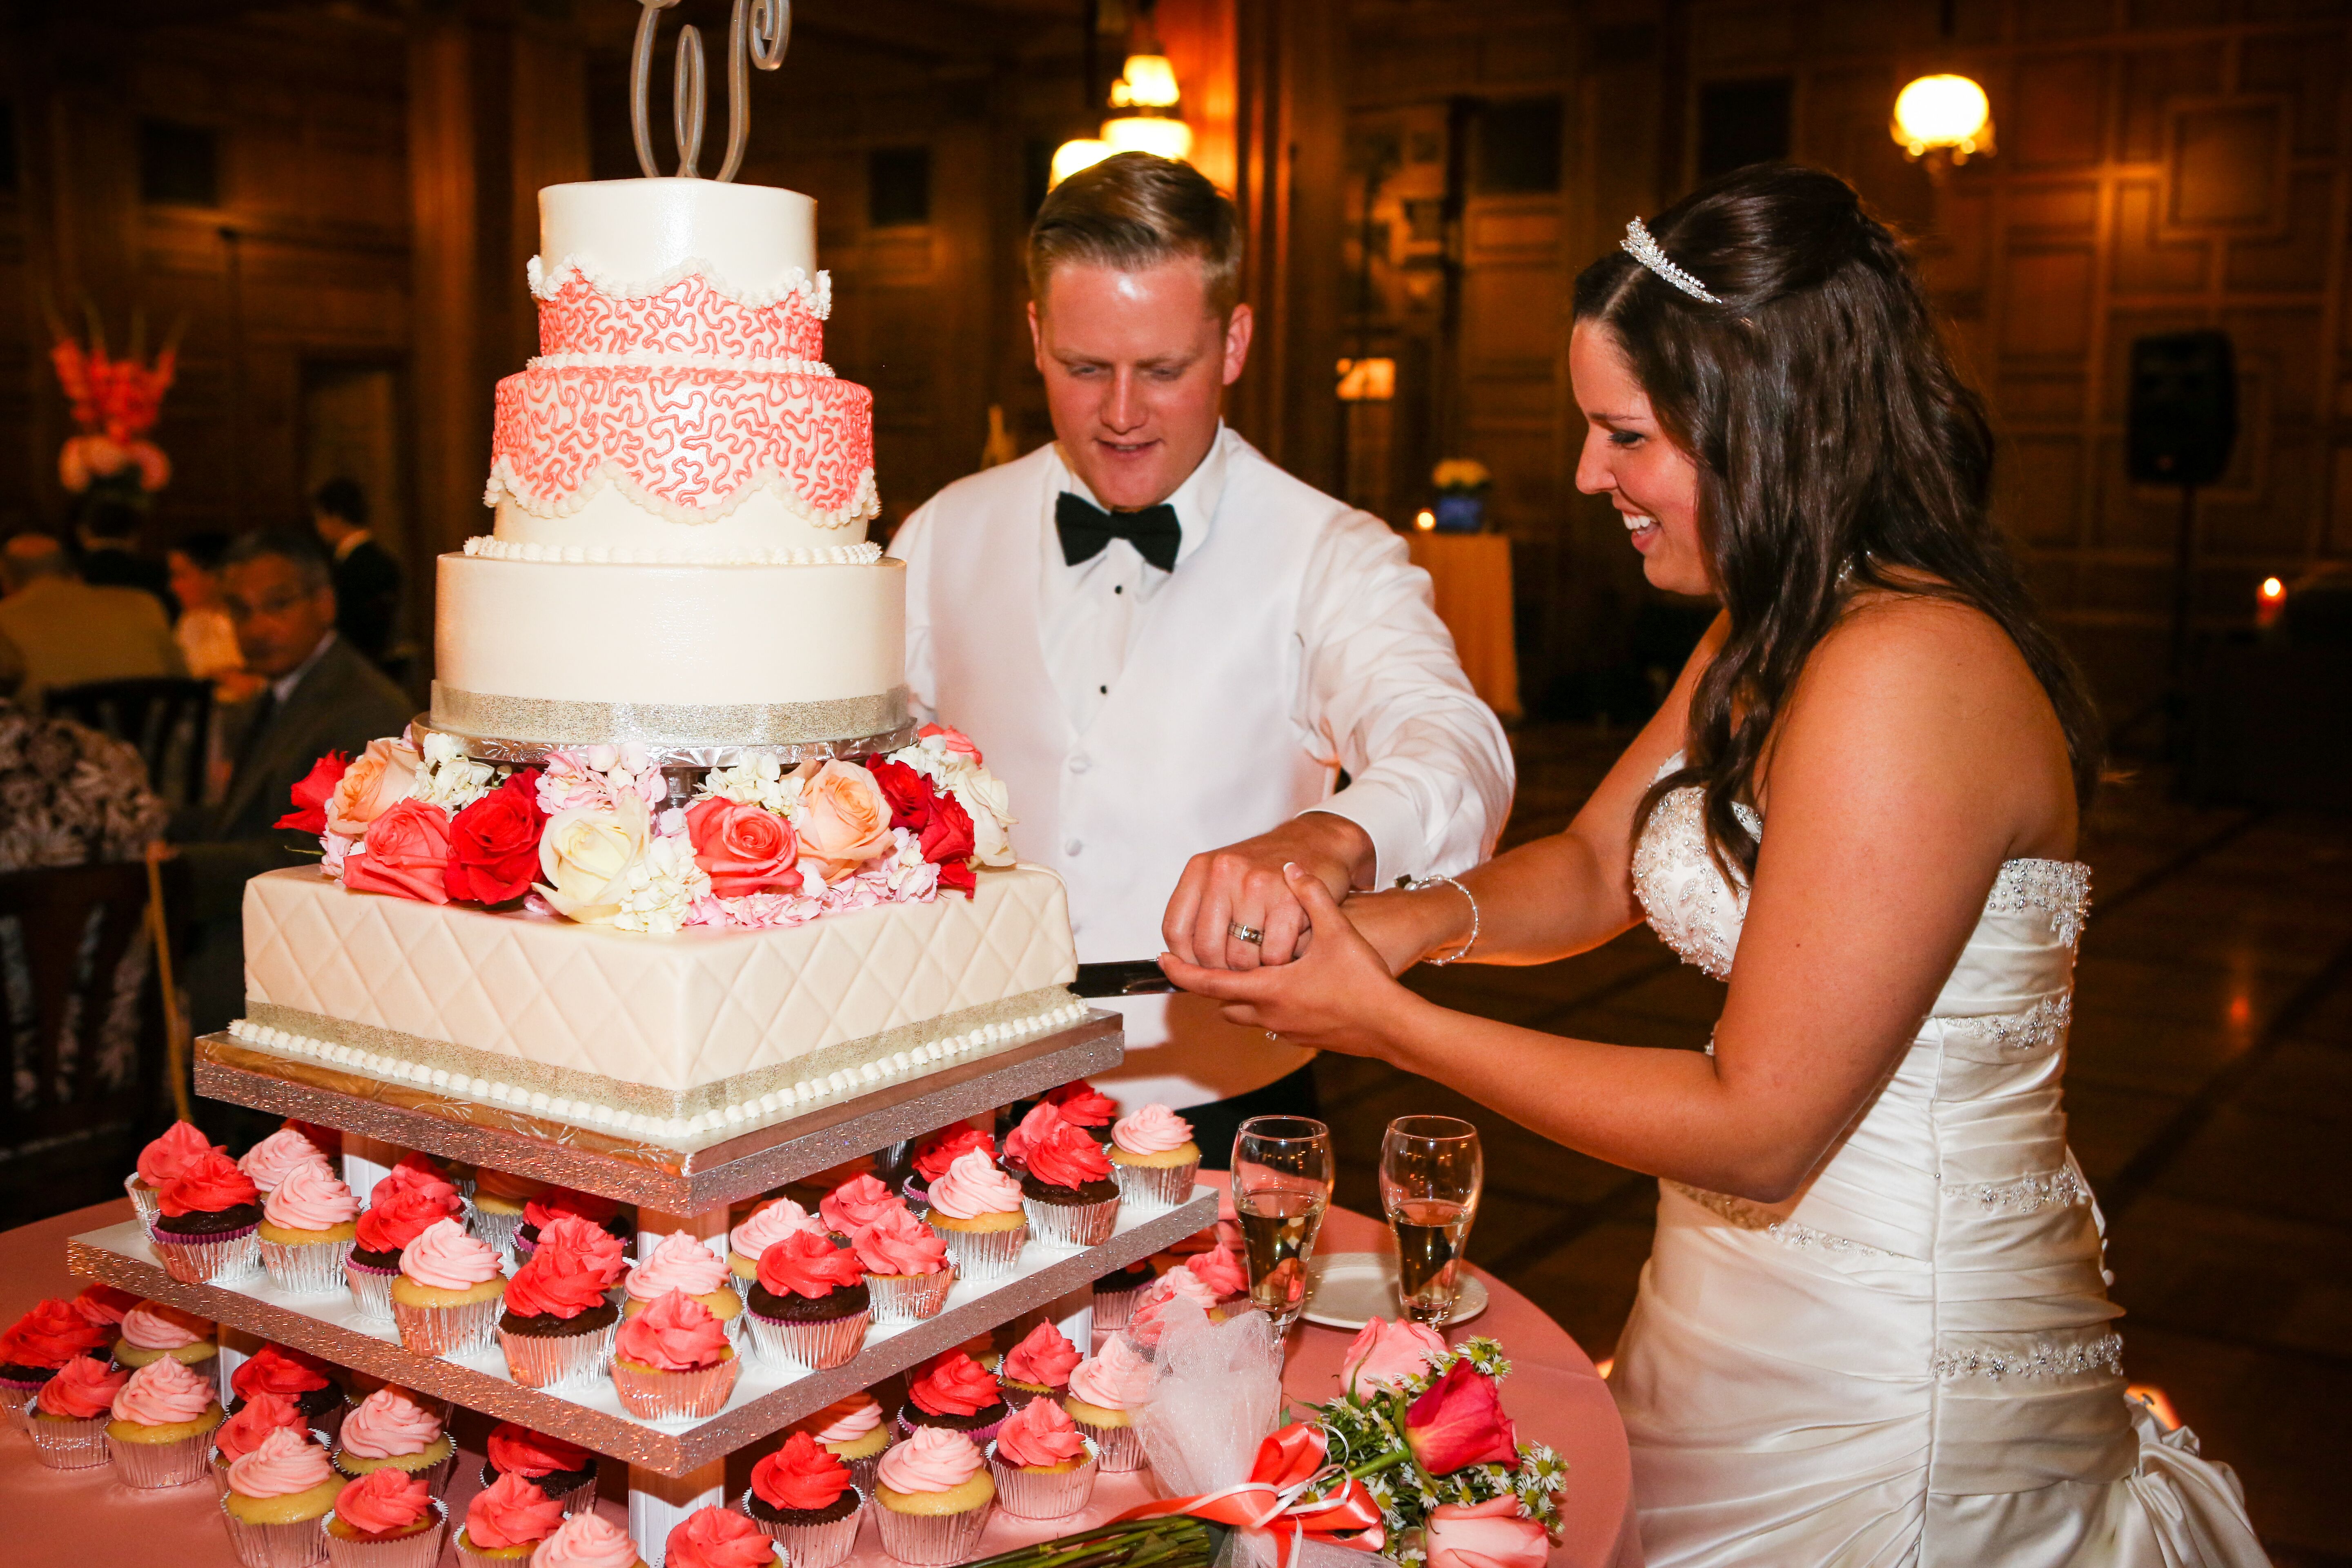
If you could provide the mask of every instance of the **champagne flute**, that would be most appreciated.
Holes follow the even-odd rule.
[[[1307,1294],[1306,1272],[1336,1181],[1336,1164],[1327,1125],[1305,1117],[1259,1116],[1244,1121],[1236,1135],[1232,1160],[1232,1190],[1244,1238],[1253,1301],[1271,1318],[1277,1334],[1286,1333],[1302,1310]]]
[[[1400,1303],[1407,1321],[1443,1328],[1452,1318],[1461,1280],[1462,1258],[1483,1186],[1482,1152],[1476,1127],[1458,1118],[1415,1114],[1394,1120],[1384,1135],[1380,1171],[1381,1200],[1398,1245]]]

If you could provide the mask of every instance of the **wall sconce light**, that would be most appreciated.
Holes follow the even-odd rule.
[[[2256,595],[2256,620],[2258,627],[2267,628],[2276,623],[2283,612],[2287,597],[2287,589],[2282,579],[2276,576],[2267,576],[2259,585]]]
[[[1393,400],[1395,381],[1395,361],[1387,357],[1370,357],[1359,359],[1339,359],[1337,365],[1339,399],[1347,402],[1369,401],[1381,402]]]
[[[1996,148],[1989,100],[1983,89],[1970,78],[1954,73],[1922,76],[1904,88],[1895,100],[1889,133],[1913,161],[1937,155],[1957,166],[1973,155],[1991,155]]]
[[[1424,508],[1415,513],[1413,521],[1414,529],[1423,531],[1433,531],[1436,524],[1436,519],[1433,511]]]
[[[1171,63],[1160,48],[1151,26],[1151,5],[1148,0],[1139,7],[1132,29],[1131,52],[1126,57],[1121,77],[1109,86],[1108,105],[1116,112],[1101,123],[1097,138],[1079,138],[1062,144],[1054,156],[1049,182],[1055,185],[1074,173],[1117,153],[1139,151],[1178,162],[1190,156],[1194,133],[1181,113],[1181,90]]]

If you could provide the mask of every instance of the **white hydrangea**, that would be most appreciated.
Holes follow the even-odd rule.
[[[669,936],[680,929],[698,900],[710,896],[709,878],[696,861],[690,839],[681,835],[652,837],[628,868],[619,900],[620,910],[610,922],[617,929]]]
[[[734,768],[715,770],[707,774],[698,789],[698,797],[717,797],[759,806],[789,818],[797,805],[803,783],[793,771],[786,770],[773,755],[764,755]]]
[[[953,795],[972,821],[975,859],[983,866],[1013,866],[1015,858],[1009,838],[1009,827],[1017,822],[1009,810],[1009,793],[1003,782],[967,753],[952,750],[943,736],[931,735],[893,754],[892,759],[909,766],[933,783],[936,787]]]
[[[416,772],[408,796],[439,806],[453,815],[488,794],[497,782],[497,768],[467,756],[460,740],[443,733],[431,731],[425,736],[422,748],[424,765]]]

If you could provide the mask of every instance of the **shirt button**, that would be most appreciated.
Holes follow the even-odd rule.
[[[1091,768],[1091,761],[1089,757],[1082,753],[1073,755],[1068,759],[1067,767],[1072,773],[1083,774]]]
[[[1070,857],[1076,857],[1081,854],[1084,847],[1083,841],[1075,837],[1066,841],[1065,847],[1065,854]]]

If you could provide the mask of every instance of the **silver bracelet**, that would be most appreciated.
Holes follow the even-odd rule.
[[[1475,898],[1463,883],[1451,876],[1433,875],[1416,878],[1399,878],[1396,886],[1402,890],[1416,891],[1440,885],[1451,886],[1462,894],[1469,903],[1472,916],[1472,929],[1469,936],[1457,950],[1444,957],[1431,958],[1425,957],[1421,961],[1434,966],[1446,966],[1465,958],[1475,945],[1480,933],[1480,910]]]

